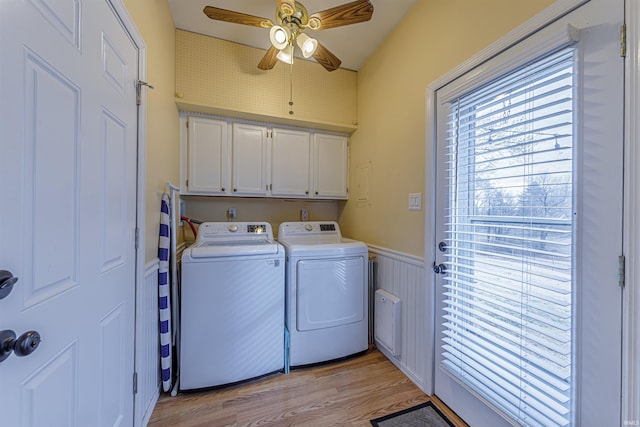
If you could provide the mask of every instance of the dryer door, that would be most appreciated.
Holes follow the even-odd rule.
[[[297,328],[300,332],[334,327],[364,320],[365,310],[365,270],[366,266],[364,257],[349,257],[345,258],[311,259],[298,261],[296,268],[297,280],[297,300],[296,309]]]

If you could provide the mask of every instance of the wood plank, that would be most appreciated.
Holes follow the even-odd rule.
[[[370,426],[370,420],[390,414],[416,405],[431,400],[459,427],[467,426],[437,398],[426,395],[377,350],[373,349],[363,355],[334,363],[293,370],[289,375],[279,374],[215,390],[179,394],[175,397],[161,396],[149,422],[148,426],[179,426],[184,427],[219,426]]]

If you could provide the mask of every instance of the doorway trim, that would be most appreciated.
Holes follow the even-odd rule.
[[[143,226],[146,222],[146,90],[142,90],[140,106],[138,104],[137,141],[137,154],[136,191],[137,195],[136,206],[136,249],[134,295],[137,295],[137,287],[144,285],[144,268],[146,255],[145,250],[145,227]],[[106,0],[112,8],[138,50],[138,80],[146,81],[146,46],[143,39],[122,0]],[[143,425],[140,417],[143,413],[139,399],[140,394],[132,394],[133,402],[133,418],[131,422],[133,426]],[[130,326],[134,327],[134,374],[139,369],[136,349],[137,337],[135,333],[138,320],[137,305],[134,296],[134,324]]]
[[[427,340],[426,366],[430,368],[426,371],[423,391],[428,394],[433,394],[435,383],[435,354],[436,348],[435,327],[436,323],[435,278],[431,271],[431,263],[436,259],[435,224],[436,205],[435,201],[436,195],[436,158],[435,154],[437,138],[436,131],[436,92],[444,86],[468,73],[470,77],[474,75],[473,71],[487,61],[505,51],[544,27],[588,2],[590,0],[557,0],[557,1],[518,27],[439,78],[427,85],[426,92],[425,173],[425,189],[430,190],[430,197],[425,197],[425,253],[424,264],[427,290],[425,303]]]
[[[622,413],[621,420],[637,426],[640,422],[640,292],[637,288],[640,283],[640,222],[637,216],[640,211],[640,173],[637,169],[640,164],[640,150],[637,145],[640,140],[640,78],[639,56],[637,51],[640,47],[640,32],[637,26],[640,22],[640,6],[635,1],[626,1],[625,6],[625,17],[627,36],[627,57],[625,63],[625,155],[624,192],[623,253],[626,258],[625,286],[623,292],[623,333],[622,366],[624,375],[622,377]]]

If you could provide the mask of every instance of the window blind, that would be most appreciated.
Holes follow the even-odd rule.
[[[442,368],[517,425],[536,426],[569,426],[572,420],[573,280],[574,235],[573,176],[574,48],[568,47],[531,63],[456,99],[449,104],[447,159],[449,201],[446,222],[444,337],[441,343]]]

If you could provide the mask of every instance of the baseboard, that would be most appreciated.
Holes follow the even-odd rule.
[[[375,345],[378,350],[392,363],[401,371],[417,386],[423,391],[425,390],[424,384],[422,379],[421,379],[404,364],[394,356],[382,345],[375,339]]]
[[[159,386],[149,402],[141,421],[141,426],[146,427],[150,420],[160,395],[160,386]]]

